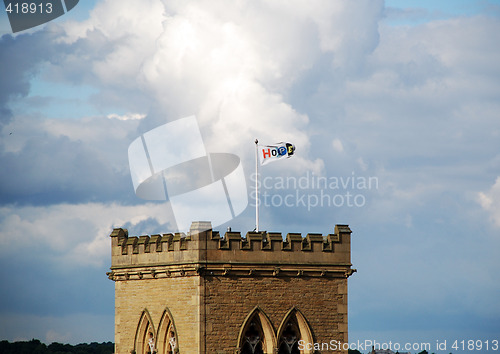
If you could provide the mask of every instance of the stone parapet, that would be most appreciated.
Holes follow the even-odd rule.
[[[223,235],[211,229],[210,222],[194,222],[188,234],[179,233],[145,236],[129,236],[126,229],[117,228],[111,233],[112,245],[112,261],[111,272],[107,275],[113,280],[121,280],[199,275],[274,276],[314,276],[347,277],[352,274],[350,255],[350,228],[346,225],[336,225],[333,234],[324,235],[318,234],[308,234],[304,237],[298,233],[288,233],[284,238],[280,232],[248,232],[243,237],[241,233],[229,230]]]

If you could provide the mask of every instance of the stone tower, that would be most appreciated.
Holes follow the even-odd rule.
[[[180,233],[134,237],[129,237],[127,230],[119,228],[111,232],[112,262],[109,278],[115,282],[115,354],[146,354],[153,348],[158,354],[171,353],[193,354],[202,353],[227,354],[256,353],[331,353],[333,343],[347,343],[347,279],[355,270],[351,268],[350,251],[350,228],[346,225],[336,225],[332,235],[310,234],[303,238],[300,234],[287,234],[284,240],[281,233],[261,232],[248,232],[244,238],[239,232],[227,231],[224,235],[212,230],[210,222],[194,222],[187,236]]]

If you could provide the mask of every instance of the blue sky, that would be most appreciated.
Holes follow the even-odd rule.
[[[0,282],[2,290],[0,305],[0,339],[15,340],[37,338],[48,343],[56,341],[73,343],[114,340],[114,289],[105,274],[110,265],[109,234],[113,227],[126,227],[132,235],[176,231],[170,203],[141,200],[134,194],[126,151],[133,140],[157,125],[195,114],[207,152],[232,152],[241,158],[251,196],[255,136],[262,142],[291,141],[298,147],[294,158],[261,167],[269,183],[260,191],[272,198],[261,209],[260,228],[271,231],[330,234],[335,224],[349,224],[352,230],[352,263],[358,271],[349,280],[349,339],[353,342],[366,339],[404,343],[468,340],[500,340],[500,259],[500,47],[500,1],[372,1],[256,2],[138,0],[82,0],[71,12],[49,23],[12,36],[6,14],[0,16]],[[377,180],[377,185],[295,189],[278,184],[280,177],[313,179],[321,176],[331,181],[350,178]],[[229,226],[244,233],[256,226],[251,204],[239,217],[215,228],[222,231]],[[312,201],[325,194],[337,204],[284,205],[283,199],[297,193]],[[347,203],[347,192],[355,198],[357,205]]]

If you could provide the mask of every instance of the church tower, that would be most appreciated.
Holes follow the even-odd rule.
[[[223,235],[213,230],[209,222],[193,222],[188,235],[178,233],[135,237],[130,237],[126,229],[114,229],[111,234],[112,252],[111,270],[108,275],[115,283],[115,354],[145,354],[154,351],[160,354],[173,353],[192,354],[203,353],[226,354],[261,354],[332,353],[332,343],[347,343],[347,279],[355,270],[351,268],[350,251],[350,228],[346,225],[336,225],[333,233],[325,236],[318,234],[287,234],[284,240],[281,233],[263,232],[248,232],[244,238],[240,233],[229,230]]]

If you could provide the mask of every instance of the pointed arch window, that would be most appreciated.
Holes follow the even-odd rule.
[[[263,354],[263,343],[264,337],[262,329],[259,322],[255,319],[251,321],[244,334],[244,342],[242,347],[241,354]]]
[[[173,318],[169,310],[165,309],[162,315],[159,326],[158,331],[158,341],[157,339],[158,347],[158,354],[174,354],[179,352],[177,334],[174,323]]]
[[[146,308],[142,313],[137,327],[135,339],[134,344],[135,352],[138,354],[153,354],[155,351],[155,335],[154,337],[155,330],[149,313]]]
[[[300,336],[300,332],[296,323],[296,322],[290,319],[286,324],[284,329],[279,339],[279,350],[278,354],[301,354],[298,346],[298,342],[301,338]]]
[[[239,335],[239,354],[272,354],[274,349],[276,346],[276,341],[273,328],[267,317],[257,306],[247,317],[243,324],[242,328]]]
[[[299,350],[299,341],[302,340],[306,343],[314,343],[311,330],[306,319],[298,309],[292,307],[285,316],[278,331],[278,354],[311,354],[313,353],[312,349]]]

